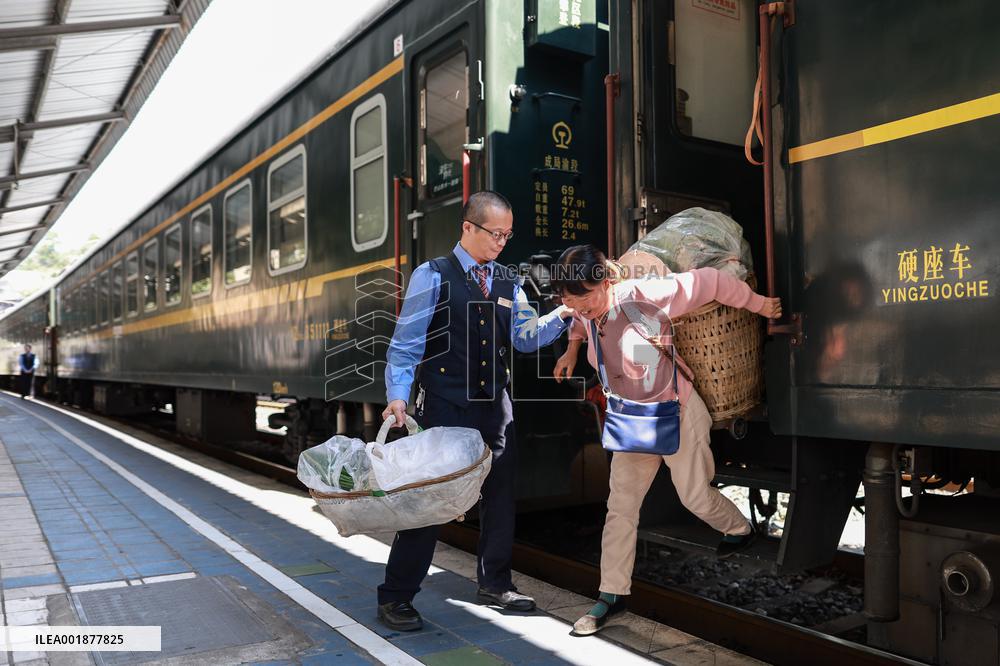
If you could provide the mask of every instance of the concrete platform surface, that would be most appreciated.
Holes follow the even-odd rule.
[[[492,665],[499,664],[754,664],[759,663],[676,630],[630,614],[614,619],[599,636],[580,638],[569,635],[571,625],[594,601],[516,572],[515,585],[538,601],[538,611],[528,614],[508,613],[476,603],[475,557],[439,543],[431,572],[415,602],[426,622],[423,631],[404,634],[388,630],[377,623],[375,589],[381,581],[391,535],[340,537],[306,494],[161,439],[72,411],[2,393],[0,406],[0,625],[161,625],[160,653],[96,652],[5,652],[0,644],[0,666],[11,664],[364,664]]]

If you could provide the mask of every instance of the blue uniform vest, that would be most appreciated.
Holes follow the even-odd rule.
[[[510,381],[511,345],[511,311],[515,281],[495,264],[490,296],[486,300],[477,282],[461,270],[461,264],[455,254],[429,261],[430,267],[441,275],[441,286],[437,305],[429,327],[425,350],[419,369],[419,381],[426,391],[455,404],[465,404],[475,400],[491,400],[499,396]],[[504,306],[497,302],[505,298]]]

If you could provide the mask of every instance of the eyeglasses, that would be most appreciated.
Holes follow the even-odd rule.
[[[498,231],[492,231],[470,220],[465,219],[465,221],[489,233],[496,242],[509,241],[513,236],[515,232],[511,231],[505,233]]]

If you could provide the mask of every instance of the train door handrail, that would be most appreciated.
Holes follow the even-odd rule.
[[[774,207],[772,138],[770,74],[771,46],[771,30],[777,16],[782,16],[785,29],[794,24],[794,1],[768,3],[759,7],[760,53],[760,102],[762,135],[765,230],[766,278],[768,296],[776,296],[774,248]],[[799,314],[793,312],[790,316],[790,323],[779,324],[775,319],[768,319],[767,328],[768,335],[790,335],[793,346],[802,343],[802,320]]]

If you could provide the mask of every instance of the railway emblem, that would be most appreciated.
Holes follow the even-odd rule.
[[[572,141],[572,131],[568,124],[563,121],[559,121],[552,126],[552,137],[556,147],[560,149],[568,149],[570,144]]]

